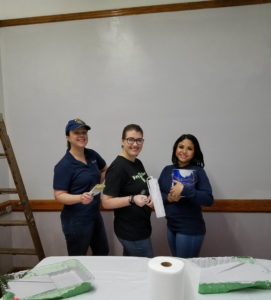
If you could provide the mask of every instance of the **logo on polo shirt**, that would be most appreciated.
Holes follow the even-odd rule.
[[[97,161],[96,160],[92,160],[91,163],[95,164]]]

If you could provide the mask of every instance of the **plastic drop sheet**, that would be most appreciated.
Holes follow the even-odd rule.
[[[271,289],[271,263],[267,264],[268,261],[258,260],[251,257],[211,257],[207,258],[195,258],[190,260],[201,267],[200,281],[199,288],[199,293],[204,294],[226,293],[229,292],[248,288],[267,289]],[[270,298],[271,300],[271,293]]]

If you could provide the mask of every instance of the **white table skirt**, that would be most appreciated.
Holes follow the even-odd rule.
[[[42,260],[37,266],[37,267],[59,262],[73,258],[78,260],[95,276],[95,280],[93,282],[94,289],[88,293],[82,294],[68,299],[93,300],[148,300],[147,273],[148,258],[110,256],[106,257],[98,256],[76,256],[74,257],[62,256],[56,257],[48,257]],[[198,294],[197,300],[267,300],[271,300],[271,290],[247,289],[223,294],[212,294],[204,295]],[[263,263],[271,269],[271,261],[265,260],[259,260]]]

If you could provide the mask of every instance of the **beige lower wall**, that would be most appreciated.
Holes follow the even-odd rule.
[[[8,227],[1,227],[0,225],[0,248],[7,248],[12,246],[12,228]],[[0,258],[0,274],[3,274],[9,271],[11,266],[13,265],[13,257],[10,255],[2,255],[1,253]],[[11,217],[8,215],[4,215],[6,216],[1,216],[1,220],[9,219]]]
[[[250,256],[260,258],[271,259],[271,241],[270,237],[271,225],[271,221],[270,214],[266,213],[204,213],[207,229],[206,237],[201,252],[201,256],[229,256],[233,255],[240,256]],[[37,226],[46,256],[62,256],[67,254],[64,236],[61,230],[60,216],[60,212],[35,212],[34,214]],[[166,235],[166,220],[163,218],[158,220],[153,212],[152,217],[152,224],[153,228],[152,239],[155,256],[166,255],[170,255]],[[0,273],[13,267],[27,266],[32,267],[38,262],[37,257],[21,256],[13,256],[12,260],[6,255],[7,259],[2,255],[0,262]],[[102,212],[108,236],[110,247],[110,255],[122,255],[122,250],[120,245],[113,232],[113,212]],[[17,246],[32,247],[32,242],[29,234],[27,228],[12,228],[12,246]],[[23,216],[21,212],[13,213],[13,218],[18,218]],[[4,241],[1,237],[1,245],[10,243],[9,238]]]

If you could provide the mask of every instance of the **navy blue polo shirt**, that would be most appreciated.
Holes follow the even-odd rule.
[[[105,160],[94,150],[85,148],[85,156],[87,163],[87,165],[77,160],[72,156],[68,149],[64,156],[56,165],[54,169],[54,173],[53,188],[56,190],[64,190],[71,194],[79,195],[85,192],[89,192],[95,185],[100,183],[101,174],[100,170],[104,168],[106,164]],[[97,195],[92,202],[86,205],[79,203],[71,205],[65,205],[62,212],[67,216],[76,212],[81,216],[86,216],[95,215],[99,211],[100,201],[100,195]]]

